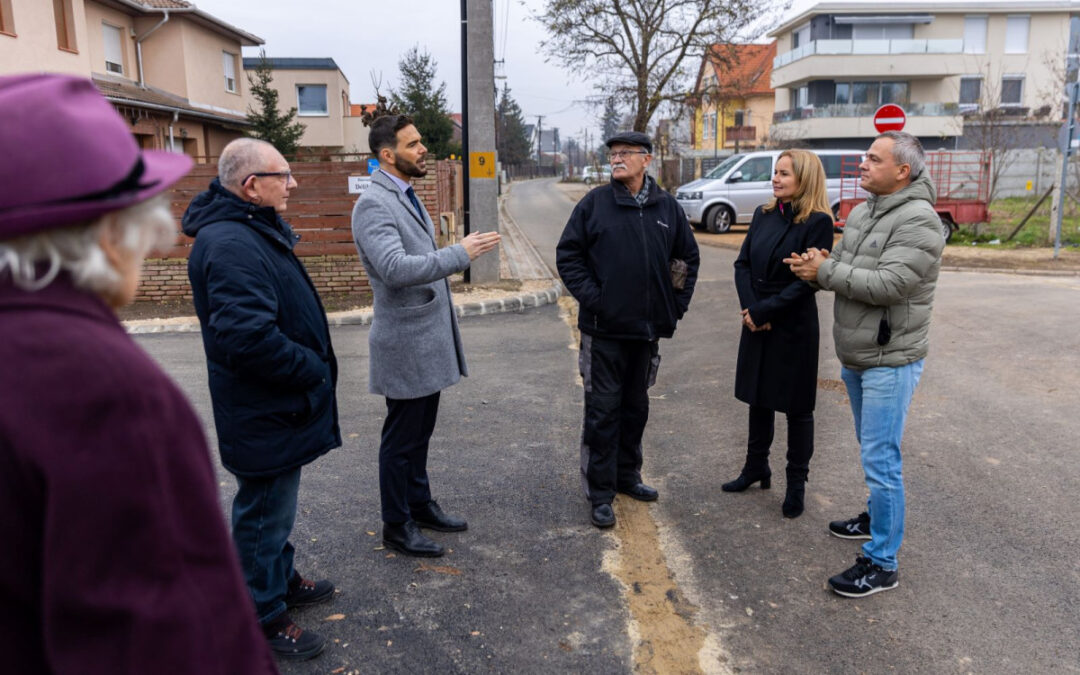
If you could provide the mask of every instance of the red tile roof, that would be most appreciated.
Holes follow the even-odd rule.
[[[772,64],[777,52],[776,41],[766,44],[717,44],[712,47],[712,53],[716,55],[715,59],[706,59],[706,63],[711,63],[720,87],[743,96],[760,95],[772,95],[774,91],[770,84]]]
[[[361,116],[364,112],[373,111],[377,104],[375,103],[362,103],[360,104],[350,104],[350,116],[357,117]]]

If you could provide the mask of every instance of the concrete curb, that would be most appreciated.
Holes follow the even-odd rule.
[[[989,268],[954,266],[942,266],[940,271],[1005,274],[1038,276],[1069,277],[1080,276],[1080,270],[1046,270],[1027,268],[1019,268],[1015,269],[1005,268]]]
[[[521,294],[500,298],[455,304],[455,312],[458,318],[512,312],[520,312],[533,307],[538,307],[556,302],[563,292],[563,288],[559,280],[552,280],[552,286],[542,291]],[[122,322],[128,334],[187,333],[200,331],[200,326],[196,317],[182,317],[173,319],[159,319],[137,320]],[[331,313],[326,316],[331,327],[351,325],[370,325],[373,317],[373,309],[366,309]]]

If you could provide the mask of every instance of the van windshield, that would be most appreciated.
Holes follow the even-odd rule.
[[[720,178],[744,157],[744,154],[736,154],[729,157],[722,162],[707,173],[704,177],[711,179]]]

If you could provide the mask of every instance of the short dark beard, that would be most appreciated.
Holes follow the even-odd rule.
[[[426,176],[428,172],[426,169],[422,169],[416,164],[400,158],[396,158],[392,166],[401,174],[413,178],[418,178]]]

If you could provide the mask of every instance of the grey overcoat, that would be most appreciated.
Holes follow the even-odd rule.
[[[369,391],[373,393],[396,399],[412,399],[430,395],[456,383],[468,371],[447,277],[468,267],[471,260],[461,244],[437,249],[433,224],[424,207],[422,219],[394,182],[381,171],[375,171],[369,187],[356,202],[352,215],[352,233],[372,288],[374,297],[374,316],[369,335]]]

